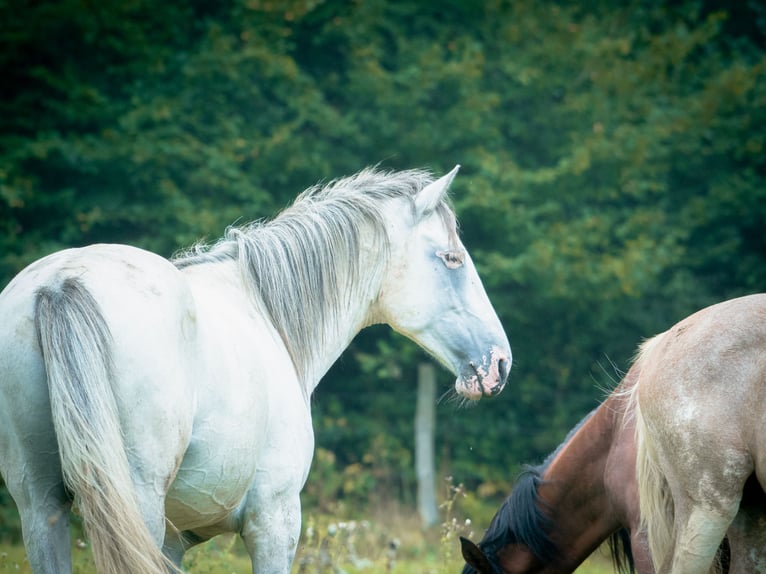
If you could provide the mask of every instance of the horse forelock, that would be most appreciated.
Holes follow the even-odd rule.
[[[433,181],[431,174],[423,170],[388,172],[369,167],[352,176],[309,188],[300,194],[292,204],[273,219],[229,228],[222,239],[211,246],[199,245],[173,259],[174,264],[181,268],[199,264],[236,260],[254,300],[269,317],[285,343],[301,379],[305,382],[319,353],[327,343],[336,339],[346,317],[379,281],[389,257],[388,214],[387,201],[399,198],[405,199],[414,213],[414,198],[421,189]],[[454,214],[444,200],[437,209],[451,233],[457,234]],[[373,261],[362,261],[362,236],[379,256]]]

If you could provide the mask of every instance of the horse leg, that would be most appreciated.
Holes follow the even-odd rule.
[[[764,506],[748,506],[743,499],[743,505],[727,533],[731,554],[729,570],[729,574],[741,574],[766,573],[766,514],[763,510]]]
[[[678,455],[674,460],[666,455],[665,460],[673,460],[675,464],[668,476],[675,508],[675,537],[671,573],[676,574],[704,574],[713,571],[717,552],[739,509],[745,483],[753,468],[752,461],[747,453],[739,449],[727,448],[726,444],[716,443],[715,436],[700,444],[707,444],[706,448],[694,450],[690,447],[676,451]]]
[[[727,533],[730,545],[731,555],[729,574],[741,574],[766,573],[766,488],[765,481],[760,480],[760,476],[766,476],[766,461],[760,453],[756,457],[756,473],[749,478],[745,486],[739,511]]]
[[[161,448],[154,444],[152,456],[142,446],[150,443],[138,440],[130,449],[132,455],[131,459],[132,477],[141,517],[157,548],[161,550],[167,561],[165,565],[168,571],[180,572],[182,558],[187,549],[193,545],[190,539],[176,529],[168,520],[165,513],[165,503],[167,494],[165,485],[170,484],[177,471],[173,462],[173,452],[179,450],[180,446],[175,441],[168,441]]]
[[[706,574],[712,571],[718,549],[737,511],[738,501],[725,508],[712,508],[706,505],[696,504],[688,514],[676,517],[676,536],[670,572],[674,574]]]
[[[707,432],[706,428],[718,428],[711,425],[700,424],[701,416],[694,421],[689,421],[682,433],[669,424],[655,434],[661,438],[653,441],[657,463],[663,475],[673,503],[672,522],[669,526],[672,539],[668,553],[653,557],[662,561],[659,572],[677,574],[707,574],[713,568],[717,552],[729,527],[738,511],[745,482],[753,470],[753,461],[745,447],[732,447],[730,437],[716,437]],[[642,504],[647,495],[642,487]],[[662,520],[655,517],[655,526]]]
[[[18,508],[21,520],[27,558],[33,572],[40,574],[47,573],[66,574],[71,572],[71,547],[69,527],[69,513],[71,505],[66,496],[62,483],[46,492],[35,492],[19,501]]]
[[[290,424],[285,423],[285,428],[290,428],[289,432],[279,432],[262,457],[262,467],[257,471],[242,508],[240,534],[251,558],[253,574],[290,574],[299,540],[301,528],[301,511],[300,494],[309,472],[314,444],[310,418],[306,416],[299,416]]]
[[[181,536],[168,533],[165,538],[163,546],[163,553],[171,562],[176,568],[180,569],[181,567],[183,557],[188,547],[183,541]]]
[[[172,529],[166,530],[165,541],[163,547],[163,554],[180,570],[185,553],[194,546],[206,542],[209,538],[202,538],[189,531],[185,532],[179,532]]]
[[[40,574],[54,573],[59,574],[71,574],[71,547],[69,526],[71,502],[64,485],[56,449],[53,445],[46,455],[31,455],[22,448],[11,448],[8,452],[9,458],[18,462],[14,466],[6,469],[5,479],[8,490],[15,500],[21,519],[23,537],[28,560],[33,572]]]
[[[163,553],[177,569],[181,569],[183,557],[186,552],[194,543],[188,540],[184,533],[172,531],[169,528],[166,533],[162,551]]]
[[[299,540],[301,525],[301,511],[299,489],[277,493],[264,498],[263,491],[253,501],[249,500],[241,535],[252,561],[252,574],[289,574]]]
[[[22,531],[27,557],[33,571],[38,574],[71,574],[70,512],[71,498],[64,484],[55,435],[49,418],[44,414],[48,408],[47,398],[41,393],[31,393],[13,392],[5,395],[0,392],[0,418],[3,422],[0,431],[0,450],[3,454],[2,461],[2,470],[6,486],[16,505],[21,519]],[[34,437],[37,442],[32,449],[29,444],[30,437]],[[28,372],[33,372],[33,366],[24,365]],[[26,388],[34,389],[30,383]]]
[[[649,549],[648,542],[646,538],[646,531],[637,524],[632,524],[630,529],[631,533],[630,539],[631,545],[631,550],[635,566],[635,571],[639,574],[654,574],[654,568]]]

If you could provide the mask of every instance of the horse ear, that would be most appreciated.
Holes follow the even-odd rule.
[[[418,219],[435,209],[444,196],[452,181],[460,168],[460,165],[456,165],[450,172],[425,187],[419,192],[415,198],[416,212]]]
[[[461,536],[460,538],[462,555],[467,564],[474,568],[478,574],[494,574],[494,569],[487,558],[478,546],[468,539]]]

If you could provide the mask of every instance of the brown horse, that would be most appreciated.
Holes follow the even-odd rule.
[[[634,389],[638,475],[641,511],[647,527],[651,553],[658,572],[700,574],[710,572],[716,550],[733,522],[748,547],[741,553],[733,549],[733,557],[746,563],[740,568],[752,572],[766,570],[766,548],[763,505],[742,507],[743,492],[751,488],[761,500],[766,482],[766,319],[766,293],[729,300],[699,311],[643,345],[638,359],[642,366],[640,378]]]
[[[528,468],[517,481],[511,494],[496,514],[478,546],[465,539],[461,539],[463,555],[467,563],[462,573],[497,574],[572,572],[597,548],[608,539],[617,571],[649,574],[653,571],[640,523],[638,492],[635,476],[635,449],[633,419],[625,416],[629,390],[638,378],[638,364],[634,366],[612,394],[572,430],[567,438],[541,466]]]
[[[611,395],[573,429],[565,440],[541,466],[528,468],[516,483],[511,494],[496,514],[478,546],[466,539],[461,539],[463,555],[467,563],[462,574],[501,574],[572,573],[604,540],[609,542],[615,569],[619,572],[655,573],[644,530],[641,526],[636,462],[635,420],[632,414],[631,390],[642,375],[643,357],[640,357]],[[721,572],[732,574],[749,574],[766,564],[766,497],[755,479],[748,481],[740,511],[728,531],[726,543],[721,544],[718,563]]]

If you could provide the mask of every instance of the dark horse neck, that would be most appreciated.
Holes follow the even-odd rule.
[[[615,391],[573,429],[562,444],[539,466],[526,468],[517,480],[511,493],[497,512],[478,546],[467,540],[462,540],[462,551],[467,563],[462,574],[489,574],[499,572],[518,574],[552,574],[571,573],[597,548],[605,541],[609,542],[616,572],[633,572],[637,564],[633,544],[636,540],[643,568],[651,572],[650,558],[642,549],[645,545],[637,525],[639,518],[635,463],[634,425],[631,416],[625,416],[628,389],[634,385],[638,374],[638,368],[635,364]]]
[[[560,449],[545,469],[539,489],[539,496],[541,504],[549,515],[552,526],[550,536],[558,548],[557,570],[572,571],[611,535],[625,525],[626,508],[630,501],[614,495],[625,490],[610,488],[610,481],[621,480],[631,481],[630,467],[623,477],[615,476],[615,472],[622,473],[623,469],[618,460],[624,456],[621,447],[622,437],[630,438],[632,431],[624,426],[623,416],[625,399],[619,391],[632,382],[628,376],[616,391],[589,417]]]

